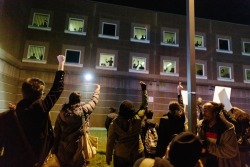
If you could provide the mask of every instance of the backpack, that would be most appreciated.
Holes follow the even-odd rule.
[[[155,127],[149,127],[146,132],[145,139],[145,148],[147,153],[151,154],[155,154],[156,152],[156,148],[158,140],[158,135]]]

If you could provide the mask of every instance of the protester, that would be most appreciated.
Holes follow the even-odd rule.
[[[70,94],[68,103],[64,104],[60,112],[57,117],[54,130],[55,134],[55,143],[53,148],[52,153],[56,154],[59,160],[61,167],[81,167],[86,166],[86,162],[85,157],[83,151],[79,155],[78,147],[84,147],[78,143],[79,138],[86,133],[86,128],[88,123],[89,117],[95,108],[96,104],[98,103],[100,91],[100,85],[97,85],[92,97],[90,101],[87,104],[81,103],[81,94],[78,92],[74,92]]]
[[[166,157],[174,167],[184,167],[182,166],[189,167],[193,167],[198,166],[199,162],[198,162],[201,157],[202,153],[202,144],[200,140],[196,135],[191,132],[185,131],[187,132],[183,132],[175,136],[170,143],[168,147]]]
[[[202,104],[203,106],[202,102],[202,98],[200,96],[197,100],[197,107],[196,105],[197,113],[197,119],[198,121],[203,119],[203,115]]]
[[[119,110],[118,117],[111,123],[109,127],[107,143],[106,150],[106,161],[109,166],[112,160],[113,151],[114,149],[114,158],[113,156],[114,163],[114,167],[132,167],[135,161],[140,158],[144,156],[144,148],[141,139],[140,131],[141,129],[141,123],[142,119],[147,111],[148,101],[148,97],[145,83],[141,81],[140,83],[142,91],[142,103],[140,108],[136,111],[134,106],[132,102],[128,100],[124,100],[120,105]]]
[[[203,119],[198,124],[198,136],[202,139],[204,146],[206,149],[206,154],[205,167],[239,167],[241,166],[239,150],[236,137],[234,125],[227,120],[223,113],[225,111],[224,106],[222,103],[211,102],[204,103],[203,108]]]
[[[165,155],[166,149],[174,134],[178,134],[184,131],[185,129],[184,125],[185,121],[185,116],[182,108],[177,101],[171,101],[169,104],[169,110],[167,114],[166,114],[161,118],[160,119],[159,127],[158,140],[156,152],[156,156],[158,157],[162,157]]]
[[[182,82],[179,82],[178,86],[177,87],[177,96],[178,102],[183,108],[183,100],[181,92],[183,89]]]
[[[153,118],[154,113],[153,112],[152,110],[148,110],[148,111],[145,115],[146,118],[142,121],[141,136],[144,147],[145,157],[147,157],[154,158],[156,153],[156,147],[158,140],[158,130],[159,126]],[[152,144],[152,145],[150,144],[151,142]]]
[[[42,97],[44,93],[45,87],[45,83],[41,79],[37,78],[27,78],[22,85],[22,93],[23,99],[17,103],[16,107],[13,107],[10,103],[10,107],[16,110],[17,117],[23,132],[27,141],[31,147],[32,151],[34,154],[37,163],[33,166],[41,166],[43,163],[52,146],[53,142],[53,134],[50,117],[49,116],[49,112],[56,102],[60,96],[63,91],[64,87],[64,72],[65,56],[59,55],[57,58],[59,63],[58,67],[58,71],[56,73],[53,84],[50,90],[43,100]],[[20,154],[24,154],[21,151]]]
[[[235,129],[236,129],[237,140],[238,142],[240,152],[241,166],[243,167],[250,166],[250,153],[249,155],[250,149],[250,116],[248,113],[237,107],[232,107],[232,108],[229,112],[232,118],[233,118],[236,120],[237,124]]]
[[[109,113],[106,118],[105,123],[105,127],[107,131],[107,135],[108,134],[108,130],[110,125],[113,120],[114,119],[119,115],[116,113],[116,109],[112,107],[109,108]]]

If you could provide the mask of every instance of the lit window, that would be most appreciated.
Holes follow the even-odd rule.
[[[147,38],[147,34],[146,36],[147,32],[147,29],[145,28],[135,27],[134,30],[134,39],[139,40],[146,40]]]
[[[219,77],[223,79],[231,79],[231,67],[223,66],[219,66]]]
[[[162,34],[161,39],[161,45],[169,46],[174,47],[179,47],[178,41],[179,43],[178,36],[179,36],[178,33],[179,31],[180,30],[171,28],[163,27],[161,29]]]
[[[114,63],[115,55],[111,54],[101,53],[100,55],[100,59],[99,66],[106,67],[111,68],[109,67],[114,67]]]
[[[28,26],[28,28],[35,29],[50,31],[51,31],[50,22],[50,14],[42,13],[35,13],[37,12],[33,13],[33,16],[31,25]]]
[[[163,62],[163,72],[166,73],[176,73],[176,62],[175,61],[165,60]]]
[[[66,63],[72,64],[70,63],[75,64],[80,64],[81,52],[82,51],[78,50],[66,49],[65,53],[66,59]]]
[[[69,22],[68,29],[70,31],[78,32],[82,33],[83,31],[84,24],[84,20],[80,19],[73,18],[69,18]]]
[[[96,69],[108,70],[112,70],[116,71],[117,69],[117,59],[118,51],[116,50],[100,49],[98,49],[97,52],[97,57],[98,57],[96,61]]]
[[[29,45],[27,58],[29,59],[38,60],[42,60],[44,59],[45,47],[43,46],[39,46]]]
[[[164,31],[163,34],[163,43],[170,44],[176,44],[176,34],[177,33],[173,32]]]
[[[135,42],[147,43],[151,42],[149,40],[149,26],[147,26],[139,24],[132,24],[132,30],[131,37],[130,41]]]
[[[196,75],[199,76],[204,76],[204,64],[200,64],[196,63]]]
[[[26,40],[24,53],[23,57],[22,62],[36,63],[45,64],[46,62],[47,57],[48,43],[35,41],[27,41]]]
[[[129,68],[129,72],[138,73],[148,74],[149,73],[148,68],[149,70],[149,62],[147,60],[149,59],[149,55],[148,54],[140,53],[132,53],[131,51],[130,55]]]
[[[145,71],[146,69],[146,65],[145,67],[146,63],[146,58],[140,57],[133,57],[132,60],[132,69],[135,70]]]
[[[201,48],[199,47],[204,47],[204,41],[203,43],[204,39],[203,41],[203,36],[197,35],[195,35],[195,42],[194,40],[195,44],[195,47]]]
[[[65,30],[64,29],[64,33],[72,34],[77,35],[85,36],[86,34],[86,23],[87,17],[85,16],[73,14],[67,14]]]

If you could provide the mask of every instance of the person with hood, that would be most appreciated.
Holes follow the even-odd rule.
[[[112,154],[114,157],[113,156],[114,163],[114,167],[132,167],[135,161],[140,158],[144,156],[144,149],[140,134],[141,128],[141,123],[142,119],[147,111],[148,101],[148,97],[146,88],[146,84],[144,82],[140,81],[141,88],[142,92],[142,103],[138,111],[136,111],[133,103],[129,100],[125,100],[121,103],[119,108],[118,117],[111,123],[109,127],[107,143],[106,148],[106,162],[109,166],[112,160]],[[114,156],[113,154],[114,150]]]
[[[96,88],[90,101],[87,104],[81,103],[81,94],[78,92],[74,92],[70,94],[68,103],[64,104],[60,112],[57,117],[55,124],[54,130],[55,134],[55,143],[52,149],[52,153],[57,155],[58,159],[60,163],[61,167],[81,167],[86,166],[86,160],[83,151],[77,151],[84,147],[78,144],[82,142],[77,142],[81,136],[88,132],[89,122],[89,117],[95,108],[96,104],[98,103],[100,91],[100,85],[97,83]]]
[[[185,115],[183,109],[177,101],[170,101],[169,106],[169,111],[161,118],[160,119],[158,134],[158,139],[156,151],[156,156],[158,157],[162,157],[165,155],[166,149],[173,136],[173,135],[178,134],[186,130],[184,125],[185,121]]]
[[[230,122],[228,120],[225,115],[227,114],[222,103],[218,103],[210,101],[211,102],[206,102],[203,106],[203,120],[198,122],[198,135],[203,142],[204,148],[206,149],[205,162],[205,167],[239,167],[241,166],[239,149],[234,125]]]

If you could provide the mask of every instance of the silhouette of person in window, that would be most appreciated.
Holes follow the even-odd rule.
[[[134,38],[137,39],[138,39],[137,35],[135,35]]]
[[[133,65],[133,69],[137,69],[137,68],[139,65],[139,61],[137,61],[137,65],[135,62]]]
[[[32,56],[29,57],[29,59],[37,59],[35,55],[35,53],[33,53]]]
[[[139,69],[142,70],[144,70],[144,67],[141,63]]]
[[[44,27],[48,27],[47,20],[45,19],[42,26]]]
[[[112,57],[110,57],[110,60],[107,60],[106,58],[106,63],[110,64],[109,65],[109,66],[113,66],[113,62],[114,62]]]
[[[43,60],[43,54],[40,55],[40,60]]]
[[[168,67],[165,67],[164,72],[167,72],[168,71]]]
[[[145,40],[146,38],[146,36],[142,35],[141,38],[141,40]]]

